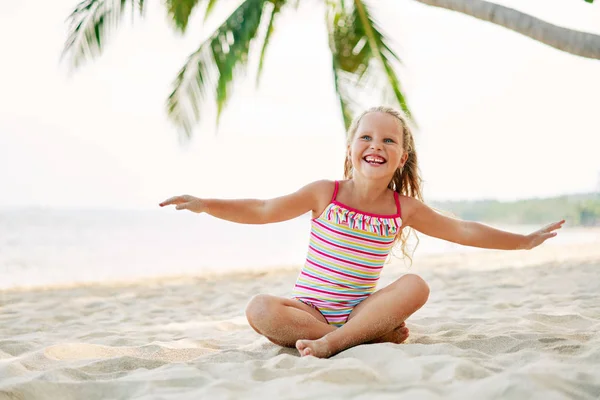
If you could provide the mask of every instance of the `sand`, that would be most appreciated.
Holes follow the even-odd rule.
[[[249,297],[258,293],[289,294],[298,270],[209,278],[183,278],[125,284],[97,285],[39,290],[17,290],[0,292],[0,399],[327,399],[440,399],[600,399],[600,243],[580,245],[544,246],[528,252],[486,252],[421,258],[409,269],[396,263],[385,268],[380,288],[407,272],[418,273],[431,285],[430,301],[406,322],[412,333],[406,344],[359,345],[328,359],[298,356],[296,350],[278,347],[252,331],[242,314]]]

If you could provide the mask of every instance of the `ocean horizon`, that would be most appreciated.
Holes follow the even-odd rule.
[[[308,214],[286,222],[264,225],[243,225],[220,220],[204,214],[200,215],[168,209],[148,210],[89,210],[28,208],[0,210],[0,289],[26,288],[142,280],[166,277],[215,275],[236,272],[269,271],[303,265],[309,238],[310,218]],[[413,268],[418,268],[418,258],[429,255],[490,250],[471,248],[420,235],[419,244],[414,254]],[[545,244],[583,243],[598,240],[598,230],[579,228],[563,228],[558,236]],[[518,225],[498,227],[521,233],[531,232],[541,227]]]

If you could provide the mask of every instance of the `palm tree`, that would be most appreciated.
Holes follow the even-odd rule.
[[[252,45],[257,44],[260,49],[257,82],[261,74],[265,56],[278,17],[284,8],[297,6],[300,0],[239,0],[239,5],[211,35],[190,55],[174,80],[173,89],[167,100],[167,112],[171,119],[180,127],[187,138],[191,137],[194,124],[199,121],[202,102],[215,92],[217,106],[217,121],[231,94],[232,82],[244,71]],[[373,18],[368,0],[325,0],[329,47],[331,52],[334,83],[345,125],[349,125],[356,107],[352,100],[356,91],[375,83],[382,88],[383,94],[397,103],[410,118],[412,115],[396,71],[401,60],[389,45],[389,41]],[[505,27],[565,52],[587,58],[600,59],[600,36],[559,27],[513,9],[482,0],[414,0],[421,3],[458,12]],[[78,68],[85,61],[101,54],[108,36],[117,27],[128,7],[143,17],[146,4],[143,0],[82,0],[69,16],[70,30],[63,54],[68,55],[73,66]],[[208,19],[217,4],[218,0],[164,0],[168,13],[178,31],[185,32],[192,12],[202,3],[206,5],[204,15]]]

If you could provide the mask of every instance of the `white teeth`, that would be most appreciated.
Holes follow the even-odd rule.
[[[366,158],[364,159],[368,162],[380,163],[384,163],[385,161],[383,158],[379,157],[371,156],[364,157]]]

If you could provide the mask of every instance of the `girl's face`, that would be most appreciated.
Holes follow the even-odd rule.
[[[391,180],[396,170],[404,165],[408,156],[402,145],[403,141],[401,126],[397,118],[389,114],[381,112],[373,112],[367,114],[362,118],[352,141],[348,148],[349,156],[353,166],[353,175],[359,174],[370,179],[382,179]]]

